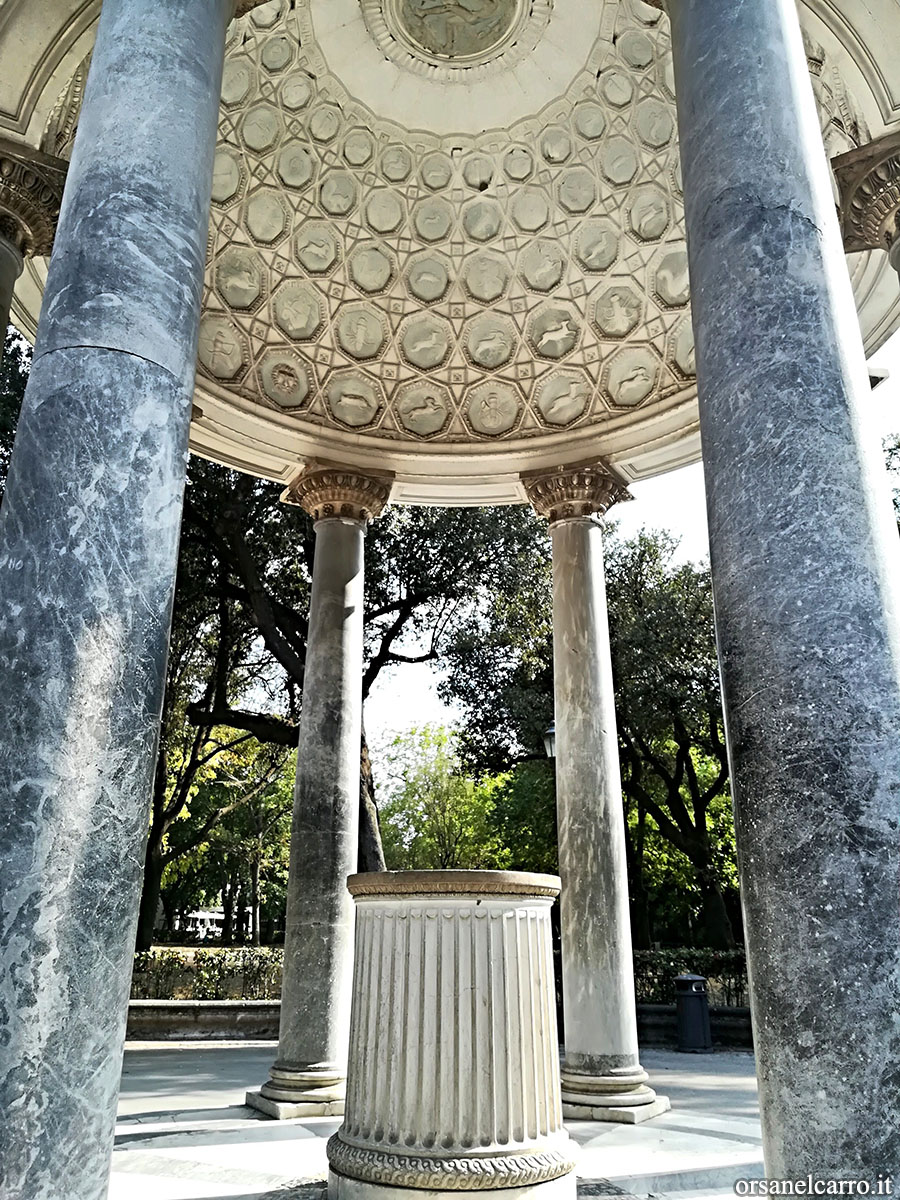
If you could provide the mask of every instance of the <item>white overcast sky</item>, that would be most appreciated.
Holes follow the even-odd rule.
[[[631,486],[634,501],[617,509],[618,524],[625,536],[632,536],[642,527],[666,529],[680,539],[680,556],[689,561],[699,561],[709,556],[702,465],[696,464]],[[376,754],[396,734],[425,723],[454,724],[455,713],[438,699],[436,675],[429,664],[399,666],[381,675],[367,702],[365,716],[368,738]],[[870,361],[870,365],[887,367],[891,374],[871,395],[871,415],[874,428],[873,445],[878,451],[882,437],[900,432],[900,335],[898,331]]]

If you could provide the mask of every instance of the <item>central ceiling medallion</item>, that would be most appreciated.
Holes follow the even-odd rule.
[[[530,8],[529,0],[387,0],[385,7],[389,28],[414,54],[442,64],[469,65],[481,64],[496,56],[519,33]]]
[[[546,29],[553,7],[553,0],[359,0],[367,26],[379,47],[390,60],[412,71],[433,78],[437,69],[439,79],[460,82],[489,63],[491,72],[511,66],[531,53]]]

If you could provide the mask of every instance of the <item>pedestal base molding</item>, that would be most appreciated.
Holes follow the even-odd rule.
[[[406,1188],[368,1182],[343,1176],[331,1169],[328,1180],[328,1200],[410,1200],[410,1190]],[[574,1171],[566,1175],[541,1184],[499,1189],[496,1193],[498,1200],[537,1200],[538,1195],[541,1200],[577,1200],[577,1183]],[[430,1189],[422,1195],[430,1200],[459,1200],[461,1191],[445,1188]],[[489,1186],[481,1182],[480,1188]]]
[[[531,1153],[483,1155],[471,1154],[458,1157],[430,1157],[383,1152],[347,1143],[338,1131],[328,1142],[327,1152],[332,1171],[338,1176],[391,1187],[423,1189],[431,1192],[445,1190],[457,1192],[530,1187],[548,1182],[570,1173],[574,1167],[574,1160],[569,1152],[568,1137],[563,1150],[545,1149]]]

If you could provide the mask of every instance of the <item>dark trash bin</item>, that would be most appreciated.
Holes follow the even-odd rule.
[[[712,1052],[712,1043],[709,1008],[707,980],[702,976],[691,974],[682,974],[675,978],[676,992],[676,1007],[678,1048],[679,1052],[708,1053]]]

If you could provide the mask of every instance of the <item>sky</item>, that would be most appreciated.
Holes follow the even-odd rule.
[[[619,507],[615,513],[619,528],[625,537],[633,536],[643,527],[667,530],[680,540],[678,558],[696,563],[708,558],[708,542],[702,465],[698,463],[630,486],[634,500]],[[366,704],[365,720],[370,745],[377,754],[399,733],[427,723],[453,725],[459,714],[440,700],[437,693],[439,674],[431,664],[400,665],[380,675]],[[900,335],[899,331],[868,361],[871,367],[886,367],[891,375],[872,392],[870,414],[875,430],[873,444],[877,450],[879,439],[900,432]]]

